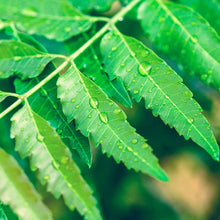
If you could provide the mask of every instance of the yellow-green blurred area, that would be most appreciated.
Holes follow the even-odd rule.
[[[220,220],[220,167],[219,163],[215,161],[202,149],[190,140],[186,140],[173,129],[163,123],[159,117],[154,117],[149,109],[146,111],[143,100],[140,104],[134,103],[132,109],[121,106],[127,114],[129,123],[138,130],[136,131],[147,139],[149,144],[152,146],[154,154],[158,157],[161,165],[169,176],[169,182],[161,182],[141,173],[137,173],[132,170],[127,170],[123,163],[117,164],[112,158],[102,154],[100,147],[93,149],[93,160],[92,167],[89,168],[79,160],[77,156],[73,157],[78,163],[82,170],[82,174],[92,188],[99,203],[99,208],[103,214],[103,218],[107,220]],[[141,40],[150,47],[169,64],[183,78],[183,82],[188,86],[203,109],[203,113],[209,122],[217,140],[220,144],[220,93],[216,90],[203,85],[196,77],[190,77],[185,74],[182,67],[167,57],[163,57],[151,44],[143,33],[138,22],[131,19],[136,14],[132,12],[129,16],[118,24],[119,29],[125,34],[129,35]],[[56,220],[73,220],[84,219],[75,211],[72,212],[65,206],[62,198],[57,200],[50,194],[46,192],[46,186],[42,186],[37,180],[36,173],[30,171],[28,159],[19,163],[25,170],[30,179],[42,196],[45,204],[51,209]],[[9,136],[10,118],[13,112],[3,119],[0,120],[0,145],[9,152],[13,152],[13,143]],[[50,41],[45,38],[34,36],[41,43],[52,53],[66,53],[62,44],[54,41]],[[13,79],[7,80],[0,80],[1,90],[13,91],[15,89],[6,87],[12,83]],[[111,16],[121,8],[117,2],[106,15]],[[11,104],[14,100],[7,99],[8,103],[4,102],[4,106],[0,106],[0,110],[5,108],[5,106]],[[1,39],[6,38],[5,32],[3,30],[0,34]],[[16,158],[20,160],[16,153],[13,153]]]

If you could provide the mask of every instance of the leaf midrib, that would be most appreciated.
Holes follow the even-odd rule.
[[[88,211],[91,215],[93,215],[92,211],[91,211],[89,206],[87,206],[87,203],[85,203],[84,199],[82,199],[79,193],[72,187],[72,183],[69,182],[65,177],[65,176],[62,171],[58,168],[58,169],[54,169],[58,171],[59,170],[59,173],[63,178],[68,185],[68,182],[71,186],[71,188],[74,194],[75,193],[77,195],[84,204],[85,208],[86,206]],[[33,114],[31,109],[29,105],[27,105],[27,108],[29,112],[30,117],[31,117],[35,127],[36,131],[40,134],[38,127],[35,121],[34,116],[30,116]],[[44,145],[44,148],[48,153],[52,159],[52,161],[55,161],[56,162],[55,158],[53,156],[48,149],[46,143],[44,142],[42,142],[42,145]],[[64,193],[60,193],[63,195],[64,195]],[[67,186],[66,186],[66,187],[70,188]]]
[[[146,73],[146,75],[153,84],[159,89],[166,99],[168,99],[173,106],[175,106],[178,111],[182,114],[184,118],[188,121],[188,118],[187,117],[181,110],[170,98],[160,87],[149,74]],[[196,131],[210,147],[214,154],[215,154],[215,152],[214,148],[210,144],[203,134],[199,131],[193,123],[191,123],[191,127],[193,127]],[[119,32],[117,28],[113,28],[118,32],[118,36],[119,35],[121,39],[124,43],[130,54],[134,54],[133,53],[131,49],[126,41],[123,37],[121,33]],[[144,68],[139,61],[135,56],[131,56],[135,59],[136,63],[144,69]]]
[[[128,152],[132,152],[135,157],[138,157],[141,162],[144,163],[153,170],[157,172],[158,172],[158,170],[151,166],[152,165],[148,163],[146,159],[141,157],[140,155],[139,157],[139,153],[136,152],[122,140],[117,134],[118,133],[115,133],[114,129],[111,128],[107,122],[106,125],[118,139],[119,140],[123,143],[124,147],[124,148],[120,150],[122,151],[126,148]],[[83,83],[83,85],[86,91],[89,98],[92,99],[92,97],[91,97],[87,87],[86,87],[85,83]],[[76,68],[74,64],[73,65],[73,66],[81,80],[83,81],[81,82],[85,82],[83,80],[79,73],[78,69]],[[96,109],[98,113],[98,115],[101,115],[101,113],[97,107]],[[130,149],[132,149],[132,150],[133,151],[128,150],[128,147]]]
[[[179,20],[168,8],[165,4],[160,1],[162,0],[156,0],[159,6],[164,10],[166,14],[168,14],[174,22],[175,23],[180,26],[180,27],[187,35],[192,42],[195,42],[195,38],[193,38],[193,37],[190,33],[182,24]],[[202,52],[211,59],[218,65],[219,65],[219,63],[216,59],[215,57],[214,57],[204,48],[203,47],[200,43],[196,42],[195,44],[199,47],[201,51],[204,51]]]

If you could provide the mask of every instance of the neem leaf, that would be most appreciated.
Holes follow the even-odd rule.
[[[206,150],[214,159],[219,160],[219,149],[218,145],[206,119],[201,113],[201,108],[197,102],[193,100],[191,91],[182,83],[182,79],[162,60],[140,42],[138,40],[125,36],[118,32],[110,32],[104,36],[101,45],[102,52],[103,52],[105,68],[111,79],[118,77],[120,77],[131,94],[134,99],[138,102],[143,98],[145,99],[146,107],[152,109],[155,116],[159,115],[166,125],[167,123],[176,129],[180,135],[183,135],[187,139],[191,138],[195,142]],[[117,60],[113,58],[117,56]]]
[[[151,147],[145,142],[144,138],[137,134],[134,128],[132,128],[126,120],[126,114],[112,101],[108,97],[96,84],[85,76],[73,65],[68,71],[59,78],[57,83],[58,89],[58,97],[60,98],[63,108],[64,113],[67,117],[69,122],[75,119],[79,129],[85,136],[89,136],[96,147],[101,143],[103,152],[113,156],[117,162],[121,161],[129,168],[133,168],[137,171],[141,171],[166,182],[167,178],[164,172],[160,167],[157,159],[152,153]]]
[[[29,1],[23,0],[18,1],[10,0],[0,0],[0,18],[15,22],[17,27],[23,31],[25,31],[30,34],[34,34],[43,35],[50,39],[54,39],[60,41],[65,40],[69,38],[87,30],[92,26],[93,18],[86,16],[82,14],[72,7],[68,1],[62,0],[63,1],[55,0],[33,0]]]
[[[25,43],[20,42],[13,40],[1,40],[0,43],[0,78],[7,78],[14,75],[17,75],[23,79],[36,77],[37,76],[42,72],[47,64],[53,59],[49,54],[43,53],[39,51],[33,47]]]
[[[0,150],[0,200],[9,205],[16,214],[23,220],[28,220],[33,219],[40,220],[44,219],[45,220],[52,220],[52,215],[48,208],[43,204],[39,195],[30,182],[27,177],[14,158],[1,149]]]
[[[215,30],[210,26],[208,22],[197,13],[188,7],[171,2],[156,0],[147,0],[139,7],[138,16],[141,21],[143,29],[150,35],[150,39],[157,45],[159,49],[169,56],[171,56],[182,64],[188,74],[197,75],[206,85],[211,85],[220,90],[220,39]]]
[[[38,169],[38,177],[42,184],[47,183],[47,190],[49,191],[57,198],[62,195],[66,204],[70,209],[74,209],[75,206],[80,214],[85,216],[86,219],[102,219],[96,207],[96,201],[93,196],[90,188],[81,176],[79,169],[72,159],[71,157],[71,153],[67,147],[63,143],[54,129],[49,125],[50,124],[30,109],[29,105],[26,103],[12,118],[11,136],[15,138],[16,144],[16,149],[22,157],[31,156],[31,165],[33,170]]]

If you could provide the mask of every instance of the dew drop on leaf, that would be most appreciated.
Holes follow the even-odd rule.
[[[147,51],[142,51],[141,56],[144,58],[148,56],[149,52]]]
[[[70,101],[73,103],[76,101],[74,98]]]
[[[123,146],[119,145],[118,149],[121,149],[119,150],[123,149]]]
[[[189,123],[193,123],[194,120],[192,118],[188,118],[188,121]]]
[[[108,118],[106,113],[105,112],[101,112],[99,116],[101,121],[106,124],[108,122]]]
[[[49,175],[46,175],[42,178],[45,180],[49,180]]]
[[[98,100],[95,98],[91,98],[89,102],[91,107],[93,108],[97,108],[98,106]]]
[[[67,164],[68,160],[69,162],[69,157],[65,156],[62,157],[60,162],[62,163],[60,164]]]
[[[138,90],[133,90],[135,91],[132,93],[137,94],[140,92]]]
[[[52,164],[55,169],[59,169],[60,165],[61,164],[56,163],[58,162],[53,161]]]
[[[139,72],[142,76],[148,76],[146,75],[150,74],[152,67],[151,65],[146,62],[142,63],[141,63],[138,68]]]
[[[66,32],[70,32],[71,30],[71,28],[69,27],[65,27],[64,30]]]
[[[112,51],[116,51],[117,49],[117,47],[112,47]]]
[[[32,8],[24,8],[21,12],[21,14],[25,16],[36,17],[37,15],[38,14],[36,9]]]
[[[139,141],[135,138],[135,139],[132,140],[132,143],[135,144]]]
[[[121,63],[120,66],[123,67],[125,66],[125,63]]]
[[[127,68],[126,71],[129,72],[132,70],[129,68]]]
[[[117,107],[114,111],[115,114],[119,114],[121,111],[122,110],[118,108]]]
[[[21,58],[20,56],[16,56],[15,58],[14,56],[14,60],[18,62],[19,60],[20,62]]]
[[[41,90],[40,92],[41,96],[46,97],[48,95],[46,90],[42,89]]]
[[[143,150],[144,149],[145,149],[149,147],[149,145],[145,143],[142,145]]]
[[[41,142],[43,142],[44,138],[41,134],[37,134],[37,140]]]
[[[198,39],[196,35],[192,35],[192,38],[191,39],[193,43],[197,43],[198,41]]]
[[[78,109],[79,107],[79,105],[76,105],[75,108]]]

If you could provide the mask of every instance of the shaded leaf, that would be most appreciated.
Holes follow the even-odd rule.
[[[137,171],[141,170],[143,172],[153,176],[161,180],[168,180],[165,174],[158,164],[157,158],[152,154],[152,150],[150,146],[146,144],[144,138],[136,133],[134,128],[132,128],[126,120],[126,115],[115,103],[111,101],[103,91],[92,81],[79,72],[75,67],[71,67],[68,71],[59,78],[57,83],[58,89],[58,96],[61,100],[63,110],[69,121],[75,119],[79,129],[85,136],[89,135],[92,141],[95,146],[102,145],[102,150],[108,154],[113,156],[116,160],[118,162],[122,161],[128,168],[133,168]]]
[[[4,202],[5,204],[9,204],[15,213],[19,216],[21,220],[40,219],[38,220],[46,219],[52,219],[51,213],[45,205],[43,204],[39,195],[34,188],[14,158],[1,149],[0,150],[0,180],[1,178],[0,185],[0,200]]]
[[[86,50],[81,54],[74,60],[77,66],[85,75],[91,79],[111,98],[128,107],[131,107],[132,105],[130,98],[122,83],[119,79],[115,79],[115,80],[111,82],[106,75],[102,66],[101,61],[100,63],[101,58],[97,51],[97,47],[99,47],[99,44],[98,46],[93,44]],[[89,39],[89,35],[86,33],[77,39],[72,39],[64,43],[69,52],[72,53],[81,46]]]
[[[144,2],[140,7],[138,16],[141,21],[143,29],[150,35],[150,39],[157,45],[159,49],[169,56],[171,56],[182,64],[188,74],[197,75],[205,84],[214,86],[215,88],[220,89],[220,39],[216,32],[211,27],[207,21],[203,19],[200,15],[188,7],[171,2],[163,2],[159,0],[150,0]]]
[[[53,59],[49,54],[43,53],[25,43],[20,42],[13,40],[3,40],[1,41],[0,42],[0,78],[7,78],[14,75],[17,75],[23,79],[36,77],[37,76],[41,73],[47,64]]]
[[[9,93],[6,93],[2,91],[0,91],[0,102],[1,102],[10,95],[7,94]]]
[[[22,30],[30,34],[34,34],[43,35],[50,39],[54,39],[60,41],[65,40],[69,38],[87,30],[91,27],[93,20],[91,17],[85,16],[72,7],[68,1],[62,0],[63,1],[55,0],[50,0],[49,2],[46,0],[33,0],[29,1],[23,0],[18,1],[10,0],[0,0],[0,18],[15,22],[17,27]]]
[[[182,84],[182,79],[162,60],[140,42],[130,37],[125,36],[119,33],[117,35],[112,32],[106,34],[102,41],[101,46],[104,58],[105,68],[111,79],[113,79],[118,76],[122,79],[126,87],[130,92],[133,98],[138,102],[144,97],[146,108],[152,109],[155,116],[159,115],[166,125],[167,123],[176,129],[180,135],[184,135],[186,139],[190,138],[206,150],[214,159],[218,160],[219,156],[219,149],[214,136],[205,117],[201,113],[201,108],[197,102],[192,99],[192,94],[188,88]],[[109,55],[112,57],[118,57],[118,59],[109,59]],[[117,48],[114,50],[111,48]]]
[[[47,190],[53,194],[57,198],[62,195],[66,204],[71,210],[76,207],[80,214],[85,216],[86,219],[101,219],[99,212],[95,206],[96,202],[92,195],[91,189],[89,187],[82,177],[79,169],[72,159],[70,151],[63,143],[54,129],[42,118],[30,109],[29,105],[26,103],[12,118],[11,136],[15,138],[16,144],[16,150],[20,153],[21,157],[31,156],[31,165],[33,170],[38,169],[39,173],[38,177],[42,184],[47,183]]]

